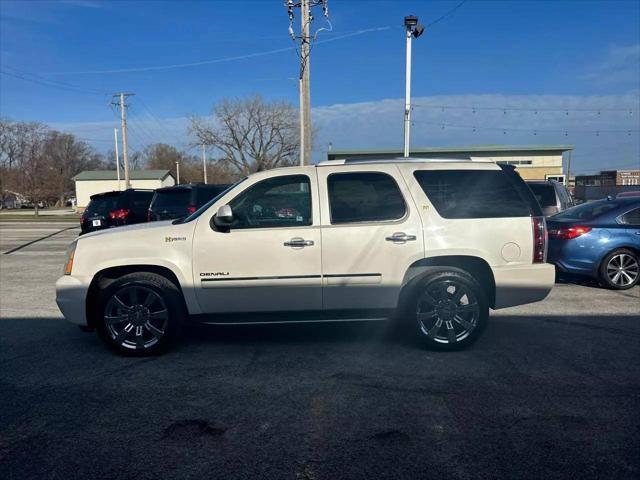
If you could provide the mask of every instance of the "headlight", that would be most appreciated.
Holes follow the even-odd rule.
[[[71,244],[70,244],[67,250],[67,258],[64,269],[64,275],[71,275],[73,264],[76,246],[77,245],[77,241],[75,241]]]

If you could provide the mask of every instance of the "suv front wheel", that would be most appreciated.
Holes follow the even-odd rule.
[[[415,327],[419,338],[428,348],[447,351],[463,349],[475,342],[486,325],[489,314],[489,310],[484,293],[480,285],[468,274],[462,270],[454,269],[440,269],[428,275],[415,288],[409,304],[410,314],[415,320]]]
[[[101,291],[97,304],[97,330],[100,337],[113,351],[124,355],[143,356],[161,353],[177,338],[184,312],[183,302],[180,291],[172,282],[160,275],[148,272],[126,274],[114,281]]]

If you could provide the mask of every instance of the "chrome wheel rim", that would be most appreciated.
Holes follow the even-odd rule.
[[[422,334],[439,343],[454,344],[467,338],[477,327],[480,315],[480,306],[477,298],[471,289],[459,282],[448,280],[433,283],[427,286],[421,295],[418,301],[416,313],[418,324]]]
[[[104,315],[105,326],[112,339],[119,345],[127,349],[138,350],[150,348],[161,340],[165,334],[168,324],[168,310],[162,296],[148,287],[133,285],[123,287],[112,295],[105,306]]]
[[[613,256],[609,261],[606,268],[606,273],[609,280],[613,285],[620,286],[628,286],[633,284],[637,279],[640,272],[640,267],[636,258],[629,254],[621,253]]]

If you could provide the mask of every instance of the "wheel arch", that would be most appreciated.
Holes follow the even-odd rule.
[[[98,292],[102,289],[106,288],[112,282],[125,275],[133,273],[155,273],[165,278],[174,284],[180,292],[184,302],[185,312],[187,308],[183,289],[177,276],[170,268],[163,266],[147,264],[135,264],[133,265],[127,265],[108,267],[96,272],[87,291],[86,312],[87,323],[90,328],[95,328],[96,322],[95,313],[96,311]]]
[[[405,302],[414,286],[433,271],[435,267],[449,267],[463,270],[473,277],[480,285],[483,289],[488,303],[491,308],[495,307],[496,289],[495,279],[491,268],[487,262],[481,257],[469,255],[444,255],[424,258],[412,263],[406,271],[403,281],[399,299],[399,308],[403,308]]]

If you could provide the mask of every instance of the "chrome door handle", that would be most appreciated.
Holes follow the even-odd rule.
[[[290,247],[299,247],[312,246],[314,245],[314,241],[310,240],[305,240],[302,238],[293,238],[289,241],[285,241],[283,246]]]
[[[635,234],[636,235],[640,235],[640,231],[636,231]]]
[[[385,240],[388,241],[399,243],[403,243],[409,241],[414,241],[418,238],[414,235],[410,235],[406,234],[403,232],[397,232],[390,236],[386,237]]]

